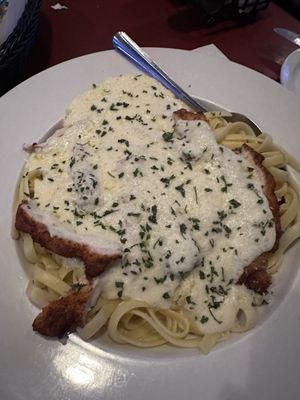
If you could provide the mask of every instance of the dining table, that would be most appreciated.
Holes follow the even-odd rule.
[[[91,53],[112,49],[112,37],[118,31],[124,31],[128,34],[142,47],[159,47],[192,50],[212,43],[231,60],[255,70],[275,80],[279,81],[281,65],[288,54],[295,50],[296,46],[272,32],[275,27],[281,27],[300,32],[300,21],[272,1],[266,9],[258,12],[254,17],[244,21],[237,19],[220,20],[213,24],[208,25],[202,9],[192,1],[176,0],[154,0],[150,1],[128,0],[63,0],[59,3],[54,0],[47,0],[42,3],[40,11],[38,36],[27,65],[25,79],[47,68],[70,59]]]

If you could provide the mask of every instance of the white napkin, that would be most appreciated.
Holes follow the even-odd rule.
[[[197,52],[201,55],[205,55],[229,60],[228,59],[228,58],[217,46],[213,44],[209,44],[192,50],[190,51]]]

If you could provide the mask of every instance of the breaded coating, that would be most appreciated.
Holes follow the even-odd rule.
[[[50,337],[63,337],[65,334],[78,326],[80,327],[84,326],[89,302],[93,292],[93,284],[83,286],[79,286],[78,289],[73,290],[65,296],[53,301],[46,305],[35,319],[33,323],[33,330],[38,332],[43,335]]]
[[[276,233],[276,239],[273,247],[271,251],[262,254],[254,260],[251,264],[244,268],[244,272],[240,278],[239,283],[244,284],[249,288],[260,294],[266,293],[271,283],[271,277],[267,270],[268,261],[271,255],[277,250],[281,233],[280,215],[279,206],[275,193],[275,181],[272,175],[263,165],[264,157],[249,146],[244,144],[241,149],[241,153],[246,159],[251,160],[253,164],[259,172],[262,179],[262,183],[263,191],[267,199],[274,218]]]
[[[16,229],[22,232],[27,233],[31,236],[33,240],[49,250],[59,255],[70,258],[77,258],[83,261],[85,265],[85,272],[88,279],[93,278],[102,273],[107,265],[116,259],[120,259],[122,255],[121,251],[118,251],[106,253],[97,252],[88,245],[84,243],[66,239],[62,237],[50,235],[48,227],[44,224],[36,220],[29,212],[26,201],[24,201],[18,206],[15,224]]]

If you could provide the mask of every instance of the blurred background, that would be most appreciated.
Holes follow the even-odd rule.
[[[62,0],[58,1],[44,0],[0,0],[0,96],[25,79],[49,67],[72,58],[94,52],[112,49],[112,37],[117,31],[124,30],[140,45],[146,47],[169,47],[189,50],[213,43],[231,60],[252,68],[274,79],[279,81],[280,68],[287,55],[296,49],[295,45],[273,33],[275,27],[283,27],[300,33],[300,0],[154,0],[150,1],[130,0]]]

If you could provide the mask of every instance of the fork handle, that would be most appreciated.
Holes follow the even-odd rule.
[[[163,85],[174,93],[176,97],[182,100],[196,110],[203,112],[208,111],[196,101],[186,92],[168,76],[166,72],[153,61],[148,54],[144,51],[124,32],[119,32],[114,35],[113,39],[113,43],[114,47],[124,54],[132,61],[136,64],[143,70],[151,76],[163,84]]]

